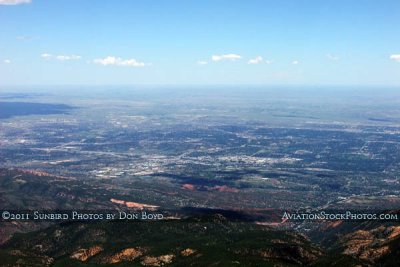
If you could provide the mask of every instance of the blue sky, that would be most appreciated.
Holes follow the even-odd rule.
[[[0,0],[0,85],[64,85],[73,84],[96,85],[113,84],[117,85],[134,84],[195,84],[313,85],[400,86],[400,0],[350,0],[281,0],[277,1],[257,0],[179,0],[148,0],[144,1],[94,0]]]

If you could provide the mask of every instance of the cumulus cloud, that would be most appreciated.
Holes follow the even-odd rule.
[[[75,55],[59,55],[55,57],[57,60],[64,61],[73,60],[77,60],[81,59],[81,56]]]
[[[52,58],[53,56],[52,55],[47,53],[44,53],[40,55],[42,58],[47,60]]]
[[[258,64],[262,62],[263,60],[264,59],[260,56],[258,56],[254,58],[249,60],[248,63],[249,64]]]
[[[268,64],[272,64],[274,62],[270,60],[265,60],[265,63]]]
[[[205,65],[209,63],[206,61],[201,60],[196,62],[198,63],[196,64],[201,65]]]
[[[339,57],[337,55],[329,54],[329,53],[325,56],[329,59],[335,61],[339,60]]]
[[[39,36],[28,36],[20,35],[22,36],[17,36],[16,39],[22,41],[27,41],[32,40],[39,39]]]
[[[395,61],[400,62],[400,54],[394,54],[390,56],[390,60],[391,59]]]
[[[12,5],[27,4],[33,2],[30,0],[0,0],[0,5]]]
[[[77,55],[53,55],[48,53],[44,53],[40,55],[42,56],[41,57],[46,60],[55,59],[55,60],[64,61],[77,60],[81,59],[81,56]]]
[[[6,64],[10,64],[11,62],[11,60],[7,59],[3,60],[3,63]]]
[[[233,61],[243,58],[239,55],[237,54],[226,54],[222,55],[212,55],[211,59],[212,61],[216,61],[229,60]]]
[[[297,60],[296,60],[292,61],[293,66],[294,65],[297,65],[301,63]]]
[[[109,57],[96,59],[93,62],[96,64],[100,64],[106,66],[110,65],[121,66],[140,67],[144,67],[146,64],[142,62],[140,62],[134,59],[124,59],[117,57],[111,56],[107,56]]]

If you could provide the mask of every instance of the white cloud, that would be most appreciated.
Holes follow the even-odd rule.
[[[391,59],[395,61],[400,62],[400,54],[394,54],[390,56],[390,60]]]
[[[211,59],[212,61],[216,61],[229,60],[233,61],[243,58],[239,55],[237,54],[226,54],[222,55],[212,55]]]
[[[47,53],[44,53],[40,55],[42,58],[48,60],[52,58],[53,56],[52,55]]]
[[[3,63],[6,64],[10,64],[11,62],[11,60],[7,59],[3,60]]]
[[[142,62],[140,62],[134,59],[127,59],[125,60],[118,57],[110,56],[107,57],[102,59],[100,58],[93,61],[94,63],[99,64],[106,66],[110,65],[123,66],[139,67],[143,67],[149,64],[146,64]]]
[[[270,60],[265,60],[265,63],[268,64],[272,64],[274,62]]]
[[[77,55],[53,55],[48,53],[45,53],[41,54],[41,57],[46,60],[55,59],[61,61],[77,60],[81,59],[81,56]]]
[[[0,5],[12,5],[27,4],[33,2],[30,0],[0,0]]]
[[[196,62],[198,63],[196,64],[201,65],[205,65],[209,63],[206,61],[201,60]]]
[[[258,64],[262,62],[263,60],[264,59],[260,56],[256,56],[258,57],[249,60],[248,63],[249,64]]]
[[[81,56],[75,55],[59,55],[55,57],[57,60],[64,61],[73,60],[77,60],[81,59]]]
[[[339,57],[337,55],[329,54],[329,53],[325,56],[329,59],[335,61],[339,60]]]
[[[17,36],[16,39],[21,41],[25,41],[39,39],[39,36],[28,36],[20,35],[22,36]]]
[[[297,65],[301,63],[297,60],[296,60],[292,61],[293,66],[294,65]]]

